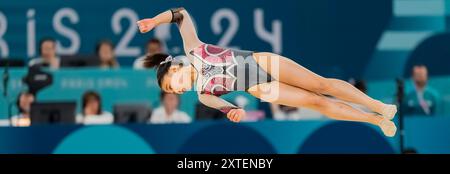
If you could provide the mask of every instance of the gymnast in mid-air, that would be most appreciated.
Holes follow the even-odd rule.
[[[234,122],[238,122],[246,115],[244,110],[219,97],[233,91],[245,91],[257,98],[271,103],[295,107],[303,107],[316,110],[330,118],[338,120],[364,122],[379,126],[385,135],[391,137],[395,135],[397,128],[392,121],[397,111],[397,106],[383,103],[368,96],[348,83],[337,79],[325,78],[314,73],[288,58],[268,52],[255,52],[224,48],[202,42],[198,37],[196,29],[187,10],[183,8],[173,8],[154,17],[141,20],[137,22],[140,33],[147,33],[160,24],[171,23],[177,24],[183,41],[184,50],[188,61],[180,59],[164,54],[149,55],[146,59],[144,65],[149,68],[157,68],[157,79],[160,87],[164,92],[181,94],[186,91],[193,89],[198,92],[199,101],[209,107],[217,109],[225,113],[228,119]],[[347,104],[346,102],[362,105],[373,111],[371,113],[362,111]],[[331,99],[330,96],[340,100]]]

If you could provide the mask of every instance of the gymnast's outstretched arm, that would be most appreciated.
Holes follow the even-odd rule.
[[[217,109],[226,114],[227,116],[231,121],[238,122],[242,119],[241,118],[245,116],[245,111],[221,98],[213,95],[206,94],[202,94],[198,94],[200,102],[209,107]]]
[[[141,20],[137,22],[140,32],[143,33],[149,32],[151,30],[155,27],[162,24],[169,23],[176,23],[178,27],[183,40],[183,43],[185,52],[189,52],[203,43],[199,40],[196,29],[190,16],[188,12],[182,7],[178,8],[174,8],[166,11],[154,17]]]

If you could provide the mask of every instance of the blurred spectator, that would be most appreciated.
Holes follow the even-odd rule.
[[[106,111],[102,111],[102,105],[101,98],[99,94],[93,91],[88,91],[83,94],[82,101],[82,113],[76,116],[77,123],[84,124],[112,124],[114,118],[112,114]]]
[[[161,92],[160,98],[162,106],[159,107],[154,110],[152,114],[150,119],[150,123],[155,124],[159,124],[178,123],[190,123],[191,121],[191,117],[189,116],[184,112],[178,110],[179,104],[179,96],[176,94]]]
[[[209,107],[200,102],[199,101],[196,105],[195,110],[195,119],[196,121],[207,120],[214,120],[226,118],[226,115],[224,114],[220,111],[216,109],[212,108]]]
[[[319,119],[323,118],[322,114],[316,111],[310,109],[304,108],[299,108],[287,106],[283,105],[271,104],[271,108],[273,117],[274,120],[281,121],[286,120],[291,121],[306,120],[310,120]]]
[[[363,80],[356,80],[353,85],[362,92],[366,94],[367,94],[367,86],[365,81]]]
[[[248,110],[247,107],[248,106],[250,101],[245,97],[243,95],[239,95],[235,97],[233,104],[245,110],[246,112],[246,116],[240,121],[249,121],[247,122],[254,121],[259,121],[265,119],[265,115],[264,111],[260,110]],[[222,117],[225,118],[227,117]]]
[[[405,114],[410,115],[434,115],[436,110],[436,106],[438,101],[438,95],[436,91],[431,87],[427,85],[428,79],[428,71],[426,65],[417,65],[413,67],[412,73],[413,83],[414,88],[410,91],[406,93],[404,106]]]
[[[14,126],[23,127],[30,126],[31,122],[30,121],[30,115],[31,105],[35,100],[35,95],[29,92],[21,92],[18,96],[16,106],[18,110],[18,115],[13,116],[11,119],[11,125]]]
[[[352,79],[348,81],[350,82],[348,83],[353,84],[354,87],[358,89],[365,94],[367,94],[367,86],[365,81],[363,80],[356,80]],[[363,111],[366,112],[373,112],[368,108],[362,105],[348,102],[344,102],[346,103],[353,107]]]
[[[110,68],[118,68],[119,66],[119,64],[116,59],[114,51],[114,46],[112,42],[108,40],[102,40],[97,44],[96,49],[96,53],[100,60],[100,67],[103,68],[107,69]]]
[[[298,108],[281,105],[273,104],[272,105],[273,119],[278,121],[287,120],[297,120],[301,119],[298,117],[300,116]]]
[[[152,55],[157,53],[161,53],[163,50],[163,45],[161,41],[157,39],[153,38],[155,39],[151,39],[146,43],[145,50],[146,50],[145,54],[135,60],[133,64],[133,68],[136,69],[144,69],[143,62],[144,64],[144,60],[147,56]]]
[[[40,56],[29,61],[29,66],[32,67],[38,66],[39,67],[49,67],[53,69],[59,69],[60,65],[60,59],[56,54],[56,41],[52,38],[47,37],[49,38],[44,38],[40,41],[39,48],[39,54]]]

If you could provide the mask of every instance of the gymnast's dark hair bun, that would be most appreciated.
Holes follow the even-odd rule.
[[[161,62],[165,61],[168,56],[169,56],[168,54],[158,53],[156,54],[150,55],[145,58],[144,61],[144,67],[147,68],[158,68],[160,66]]]
[[[166,54],[159,53],[149,56],[147,56],[144,61],[144,67],[147,68],[156,68],[157,70],[157,77],[158,85],[161,87],[162,82],[164,77],[169,71],[170,68],[172,64],[172,61],[168,61],[162,64],[160,63],[166,60],[170,55]]]

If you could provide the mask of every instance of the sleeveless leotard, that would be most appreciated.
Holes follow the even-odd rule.
[[[196,84],[201,84],[201,94],[209,94],[219,96],[226,94],[232,91],[246,91],[251,87],[262,83],[266,83],[272,81],[272,77],[259,66],[253,57],[253,52],[225,48],[207,44],[203,44],[189,52],[198,63],[191,62],[196,70],[202,75],[201,82]]]

